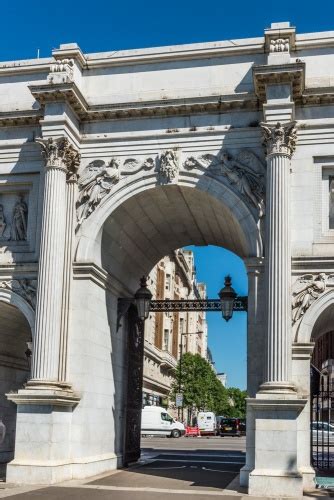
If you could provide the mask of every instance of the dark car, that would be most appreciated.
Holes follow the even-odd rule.
[[[241,435],[246,435],[246,419],[240,419],[239,424],[239,428]]]
[[[230,435],[233,436],[241,436],[240,423],[240,419],[236,418],[223,418],[220,420],[219,429],[219,434],[222,436],[226,436]]]

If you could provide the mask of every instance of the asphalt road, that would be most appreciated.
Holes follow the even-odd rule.
[[[178,439],[158,438],[142,438],[142,456],[139,462],[126,469],[119,470],[93,479],[81,481],[70,481],[57,486],[33,488],[6,488],[0,491],[0,498],[4,498],[9,496],[15,500],[95,500],[126,500],[130,498],[134,500],[156,500],[160,499],[173,500],[186,500],[194,493],[197,500],[212,499],[212,496],[222,496],[229,499],[232,480],[236,484],[239,471],[245,461],[245,438],[233,438],[229,437],[221,438],[183,438]]]

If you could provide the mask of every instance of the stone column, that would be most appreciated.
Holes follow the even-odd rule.
[[[261,123],[264,134],[264,139],[267,151],[267,177],[266,200],[266,285],[267,307],[267,347],[264,382],[261,386],[261,391],[288,392],[293,390],[291,379],[291,300],[290,287],[291,265],[290,224],[290,185],[289,181],[290,173],[290,161],[295,148],[297,135],[296,134],[295,122],[279,123],[275,125]]]
[[[77,169],[79,162],[79,154],[64,136],[57,139],[37,139],[37,143],[41,144],[46,163],[42,225],[41,236],[37,298],[35,336],[33,349],[32,378],[29,382],[29,386],[34,385],[53,385],[59,383],[59,360],[62,318],[63,285],[68,286],[67,277],[68,273],[65,267],[65,281],[64,278],[65,248],[67,225],[67,213],[66,186],[66,177]]]
[[[65,245],[64,268],[63,286],[62,309],[60,344],[59,359],[59,380],[63,382],[67,382],[68,340],[68,333],[70,322],[70,301],[72,278],[72,269],[74,249],[75,222],[76,218],[75,211],[75,203],[77,192],[77,183],[78,177],[77,172],[73,170],[67,174],[66,205],[66,226]]]

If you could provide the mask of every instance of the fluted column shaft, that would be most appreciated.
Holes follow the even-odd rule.
[[[291,309],[290,284],[291,266],[289,210],[289,170],[290,158],[284,154],[274,154],[267,157],[267,209],[266,213],[267,235],[266,284],[268,311],[267,352],[265,380],[269,382],[288,382],[290,377],[289,368],[291,356],[290,351]]]
[[[41,144],[46,162],[42,224],[40,250],[34,345],[33,344],[32,377],[31,382],[57,382],[59,378],[59,366],[62,317],[62,303],[63,297],[65,245],[67,224],[66,175],[78,166],[79,156],[66,138],[62,137],[58,139],[36,139]]]
[[[75,213],[75,203],[77,187],[77,177],[75,173],[67,180],[66,225],[65,244],[64,267],[63,295],[62,302],[61,336],[60,337],[59,364],[59,381],[67,381],[68,333],[70,321],[70,301],[72,277],[72,268],[74,247]]]
[[[66,184],[66,169],[47,167],[45,175],[44,198],[40,253],[36,313],[35,335],[33,356],[32,379],[58,381],[58,364],[60,333],[63,276],[66,210],[65,190]]]
[[[262,390],[274,388],[291,390],[291,297],[290,293],[291,261],[290,220],[290,160],[295,147],[296,135],[294,123],[282,124],[278,123],[276,126],[262,125],[265,133],[265,140],[267,147],[266,232],[266,262],[265,277],[267,300],[267,347],[265,371],[264,375],[265,383],[261,386]]]

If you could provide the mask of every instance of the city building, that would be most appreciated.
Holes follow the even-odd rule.
[[[143,405],[169,405],[169,393],[174,379],[173,374],[181,354],[189,352],[207,357],[207,324],[205,311],[184,311],[180,312],[165,312],[151,313],[145,325],[144,367],[143,386]],[[206,284],[196,282],[196,272],[193,252],[189,250],[179,249],[161,259],[151,272],[148,279],[148,286],[153,295],[153,299],[169,299],[173,300],[206,298]]]
[[[221,373],[217,373],[217,377],[224,387],[227,387],[227,374],[223,372]]]

